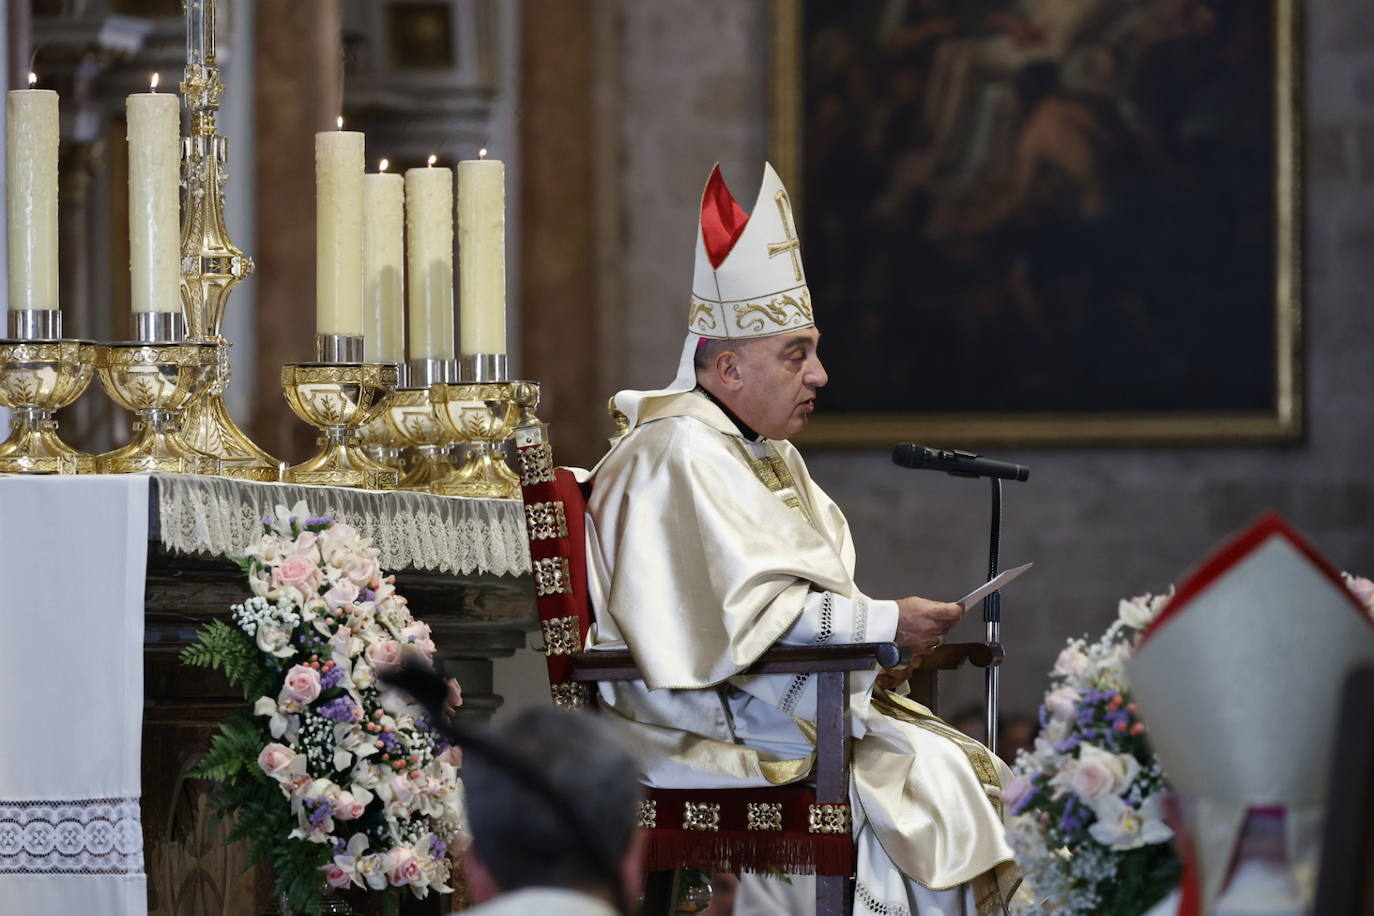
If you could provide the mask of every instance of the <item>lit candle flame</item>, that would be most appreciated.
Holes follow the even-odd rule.
[[[427,167],[432,167],[436,164],[437,160],[437,155],[431,153],[427,160]]]
[[[382,158],[379,163],[379,173],[385,173],[389,166],[389,159],[385,158]]]
[[[28,75],[28,85],[31,90],[34,87],[38,79],[37,74],[31,71]]]
[[[151,74],[150,83],[150,92],[156,93],[160,80],[160,74],[155,72]]]
[[[344,122],[344,117],[341,115],[336,118],[336,129],[342,130]]]
[[[479,160],[485,160],[487,153],[487,148],[483,148],[479,150]]]

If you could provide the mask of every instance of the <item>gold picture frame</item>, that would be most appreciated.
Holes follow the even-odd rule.
[[[908,439],[935,445],[988,446],[1279,444],[1298,442],[1303,437],[1302,320],[1302,18],[1299,0],[1266,0],[1273,15],[1268,64],[1271,75],[1272,159],[1272,297],[1263,313],[1273,322],[1270,341],[1272,402],[1266,409],[1099,410],[1070,412],[1053,410],[939,412],[829,411],[822,392],[821,407],[799,440],[807,445],[829,447],[877,447]],[[803,61],[809,49],[802,9],[806,0],[771,0],[769,158],[791,190],[805,234],[808,188],[802,158],[806,140]],[[817,297],[817,312],[823,317],[828,304]],[[879,358],[909,358],[909,354],[886,353]],[[1205,0],[1213,6],[1240,0]]]

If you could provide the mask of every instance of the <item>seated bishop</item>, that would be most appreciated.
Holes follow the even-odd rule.
[[[964,608],[916,597],[880,601],[861,593],[854,580],[855,550],[844,515],[816,483],[788,438],[804,428],[827,378],[787,190],[768,166],[751,213],[742,211],[715,168],[702,197],[687,333],[675,380],[660,391],[620,391],[613,400],[627,427],[592,473],[588,518],[589,586],[598,621],[588,637],[589,648],[629,648],[644,680],[601,684],[599,697],[611,720],[642,753],[650,785],[665,788],[749,788],[804,780],[811,768],[817,689],[812,675],[742,675],[769,647],[893,641],[921,656],[940,643]],[[1011,850],[1004,840],[1000,761],[913,701],[878,685],[879,671],[851,675],[853,833],[857,849],[855,913],[1000,913],[1017,880]],[[812,911],[812,882],[755,879],[742,882],[735,913]]]

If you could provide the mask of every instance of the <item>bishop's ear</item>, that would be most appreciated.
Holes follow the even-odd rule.
[[[742,354],[735,350],[724,350],[716,355],[712,368],[716,382],[728,391],[737,391],[743,386],[743,380],[741,374]]]

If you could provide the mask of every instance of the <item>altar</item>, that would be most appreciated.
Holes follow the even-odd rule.
[[[517,501],[285,485],[186,474],[0,477],[0,561],[9,590],[0,612],[4,632],[0,720],[8,749],[0,766],[0,896],[22,912],[44,912],[45,882],[91,888],[82,912],[137,912],[144,892],[149,914],[257,914],[270,911],[271,876],[260,867],[244,874],[245,844],[226,847],[206,805],[210,784],[187,777],[226,713],[245,704],[219,673],[183,666],[177,658],[199,627],[247,596],[243,572],[230,560],[252,541],[279,506],[305,501],[312,512],[351,524],[380,549],[382,568],[397,575],[397,588],[432,629],[438,667],[464,685],[463,717],[483,722],[502,701],[492,690],[492,660],[521,649],[535,621],[522,505]]]

